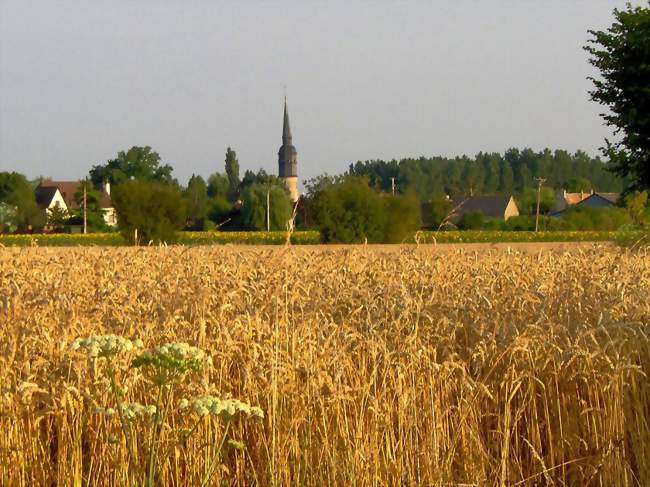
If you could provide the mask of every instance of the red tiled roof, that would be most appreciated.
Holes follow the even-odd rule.
[[[579,203],[583,200],[590,196],[591,196],[592,193],[588,192],[584,192],[570,193],[566,192],[564,196],[566,203],[570,205],[578,204]]]

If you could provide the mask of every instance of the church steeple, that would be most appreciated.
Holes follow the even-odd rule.
[[[292,138],[290,126],[286,95],[285,97],[284,108],[283,131],[282,137],[283,145],[292,145]]]
[[[278,176],[284,180],[290,193],[293,201],[297,201],[298,197],[297,182],[297,153],[296,149],[293,145],[286,96],[285,97],[283,122],[282,145],[278,152]]]

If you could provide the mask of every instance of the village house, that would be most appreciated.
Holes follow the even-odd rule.
[[[480,211],[485,217],[507,220],[512,217],[520,215],[516,202],[512,196],[494,195],[485,195],[483,196],[460,196],[452,198],[451,202],[454,214],[460,217],[465,213],[469,212]]]
[[[74,210],[80,208],[74,196],[81,188],[81,181],[42,181],[35,190],[36,200],[40,207],[44,208],[49,215],[56,206],[69,214]],[[103,212],[104,220],[108,226],[112,226],[116,225],[117,221],[116,213],[111,201],[110,192],[110,183],[106,182],[102,186],[100,190],[101,197],[100,201]]]
[[[563,189],[556,191],[555,202],[551,210],[551,215],[558,216],[571,207],[576,205],[602,208],[605,207],[612,207],[616,205],[620,196],[620,193],[604,192],[595,192],[592,190],[588,192],[578,192],[570,193]]]

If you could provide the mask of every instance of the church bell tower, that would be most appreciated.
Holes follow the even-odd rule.
[[[279,150],[278,155],[278,175],[285,183],[290,194],[290,198],[294,203],[298,200],[297,173],[297,153],[296,149],[292,144],[292,136],[290,126],[286,97],[285,96],[282,142],[282,145]]]

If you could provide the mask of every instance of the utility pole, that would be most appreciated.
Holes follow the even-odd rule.
[[[395,177],[391,177],[391,181],[392,195],[394,196],[396,192],[396,185],[395,181],[396,179]]]
[[[270,232],[270,186],[267,187],[266,202],[266,214],[267,232]]]
[[[87,191],[85,182],[84,181],[83,192],[83,233],[86,234],[87,232]]]
[[[536,212],[535,231],[536,232],[538,232],[539,224],[540,203],[541,195],[541,189],[542,185],[546,182],[545,178],[538,177],[534,179],[538,182],[537,203]]]

